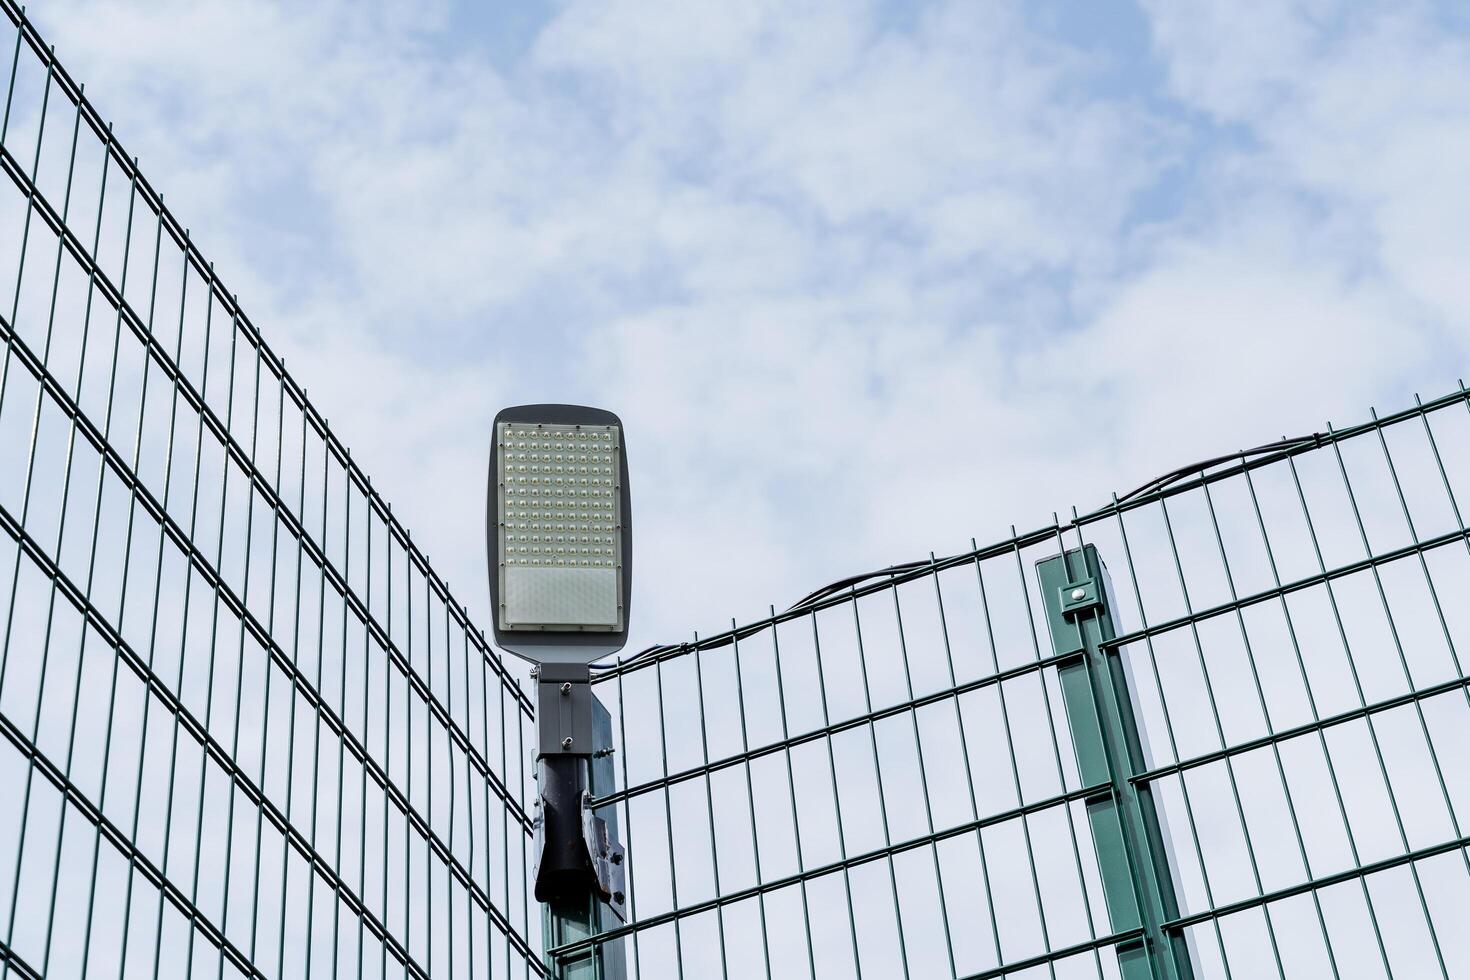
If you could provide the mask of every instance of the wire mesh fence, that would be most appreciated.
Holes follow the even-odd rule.
[[[539,976],[539,931],[526,900],[528,762],[522,745],[532,706],[347,452],[19,9],[2,0],[9,21],[0,203],[0,339],[0,587],[7,596],[0,653],[0,975]]]
[[[632,923],[605,935],[623,940],[632,975],[647,977],[1179,977],[1470,977],[1470,858],[1462,819],[1470,812],[1470,694],[1463,659],[1470,650],[1470,545],[1463,520],[1470,497],[1470,404],[1463,390],[1414,409],[1204,470],[1050,528],[892,575],[765,621],[616,665],[595,681],[614,714],[623,789],[603,798],[627,827]],[[1156,829],[1151,845],[1123,855],[1096,808],[1136,797]],[[1133,744],[1091,763],[1108,733],[1099,713],[1131,728]],[[1113,565],[1088,595],[1087,553]],[[1057,609],[1070,596],[1084,600],[1070,627]],[[1077,701],[1089,677],[1102,706]],[[1066,680],[1078,664],[1087,673],[1080,689]]]
[[[759,622],[623,659],[595,672],[595,691],[612,714],[596,807],[615,820],[628,851],[629,921],[590,937],[543,923],[530,895],[533,705],[238,304],[12,0],[0,0],[13,32],[0,137],[0,586],[6,596],[0,652],[0,977],[145,975],[723,978],[1470,977],[1470,858],[1467,854],[1470,615],[1470,396],[1463,390],[1368,423],[1189,468],[1103,508],[1007,541],[858,580]]]

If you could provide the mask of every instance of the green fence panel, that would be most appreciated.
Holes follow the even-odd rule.
[[[4,88],[0,154],[0,586],[0,907],[0,976],[540,976],[542,940],[527,899],[530,702],[298,384],[15,3],[0,0]]]
[[[1462,661],[1470,643],[1470,544],[1463,517],[1470,497],[1470,399],[1464,389],[1388,416],[1188,467],[1102,508],[962,555],[907,564],[728,632],[635,654],[594,673],[594,687],[616,716],[621,789],[600,799],[622,810],[631,875],[629,924],[551,950],[552,958],[619,939],[632,977],[1470,977],[1470,863],[1463,821],[1470,810],[1470,681]]]

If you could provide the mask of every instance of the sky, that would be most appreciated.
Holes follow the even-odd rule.
[[[469,610],[485,621],[484,486],[491,418],[504,405],[557,400],[612,408],[626,423],[636,526],[633,649],[754,618],[848,574],[1004,538],[1190,461],[1396,409],[1454,389],[1470,351],[1470,199],[1462,164],[1470,142],[1470,21],[1450,4],[1334,2],[787,2],[324,2],[48,0],[28,11],[243,305]]]
[[[1465,191],[1470,18],[1447,3],[922,3],[321,2],[42,0],[29,13],[201,249],[461,600],[485,623],[484,494],[491,419],[503,405],[558,400],[613,408],[626,421],[637,533],[632,648],[709,634],[858,571],[1004,539],[1193,460],[1402,408],[1455,389],[1470,350],[1470,192]],[[855,850],[902,841],[1082,785],[1059,730],[1056,672],[1038,670],[853,728],[846,721],[953,684],[950,629],[962,677],[989,676],[1046,640],[1026,601],[1030,563],[1051,541],[1002,566],[988,606],[965,565],[938,576],[945,620],[923,582],[886,594],[816,615],[833,680],[791,624],[708,656],[675,658],[615,684],[625,790],[784,738],[792,730],[845,727],[779,758],[635,795],[624,811],[640,918],[731,888],[747,860],[705,868],[701,827],[725,849],[760,856],[752,882],[835,857],[825,811]],[[1460,836],[1470,774],[1456,754],[1470,707],[1450,638],[1470,647],[1470,621],[1426,590],[1463,595],[1470,569],[1458,548],[1438,548],[1294,592],[1280,607],[1168,629],[1124,654],[1157,766],[1375,703],[1373,718],[1286,740],[1271,770],[1262,746],[1153,782],[1173,830],[1183,906],[1195,910]],[[1131,549],[1110,526],[1087,529],[1114,567],[1124,631],[1264,589],[1392,549],[1464,530],[1437,490],[1470,487],[1470,416],[1442,411],[1446,469],[1401,427],[1312,453],[1255,473],[1267,515],[1258,527],[1238,479],[1216,484],[1224,533],[1196,492],[1130,517]],[[145,854],[193,848],[194,866],[252,840],[205,819],[227,797],[203,754],[174,792],[175,745],[149,733],[146,694],[102,709],[116,650],[83,642],[39,561],[17,558],[0,659],[0,714],[130,822]],[[321,784],[351,785],[353,763],[298,765],[294,715],[283,748],[267,677],[300,669],[297,634],[344,635],[337,667],[316,662],[316,686],[363,710],[358,735],[452,851],[474,855],[473,803],[455,804],[451,779],[411,778],[415,726],[406,696],[368,721],[370,642],[349,656],[347,606],[297,604],[292,655],[276,664],[214,641],[217,617],[189,614],[188,559],[159,538],[153,575],[114,616],[122,635],[217,734],[215,657],[236,704],[230,752],[286,805]],[[95,598],[131,580],[90,569],[134,524],[98,481],[93,526],[59,523],[91,498],[52,480],[80,442],[18,366],[0,424],[9,513],[34,535],[56,523],[57,564]],[[1071,823],[1080,802],[951,839],[944,873],[1003,882],[1004,902],[957,910],[960,922],[1009,917],[1029,937],[1021,835],[1074,839],[1040,859],[1076,887],[1067,930],[994,951],[1007,959],[1088,935],[1089,839]],[[51,906],[87,881],[48,813],[66,813],[20,753],[0,753],[22,794],[0,802],[0,840],[18,840],[13,896],[36,894],[25,861],[60,882]],[[80,277],[6,254],[24,315],[9,315],[56,372],[81,359]],[[905,916],[944,922],[893,878],[939,876],[942,846],[855,868],[857,933],[885,958],[883,871]],[[231,545],[223,496],[217,525],[188,523],[193,540],[215,539],[217,573],[269,620],[288,590],[251,591],[251,533]],[[1371,881],[1411,957],[1427,958],[1402,866]],[[1465,857],[1419,861],[1434,908],[1464,908]],[[1328,913],[1344,961],[1375,973],[1356,907]],[[178,444],[171,420],[135,440],[136,468],[146,485]],[[137,746],[134,802],[105,790],[113,743]],[[721,952],[708,914],[686,918],[695,958]],[[811,891],[846,947],[835,873]],[[279,930],[303,950],[318,924],[288,914],[282,877]],[[1306,817],[1300,864],[1290,849],[1287,779]],[[771,801],[790,802],[790,836],[755,831]],[[109,380],[95,392],[77,378],[77,401],[132,404]],[[193,841],[169,837],[175,809],[195,799]],[[50,915],[5,931],[51,947]],[[1001,793],[964,806],[957,771]],[[453,673],[430,669],[426,689],[452,704]],[[408,941],[434,967],[441,925]],[[41,154],[40,184],[54,188],[64,156]],[[182,506],[186,479],[163,475],[163,499]],[[411,866],[406,836],[379,879]],[[1247,961],[1276,947],[1241,931]],[[6,138],[20,143],[34,84]],[[680,871],[661,870],[649,827]],[[643,954],[675,949],[652,928]],[[416,875],[397,912],[421,906]],[[771,913],[796,942],[796,914]],[[520,905],[507,871],[500,905]],[[134,443],[125,421],[107,439]]]

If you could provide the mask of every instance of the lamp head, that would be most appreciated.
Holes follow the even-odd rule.
[[[631,510],[623,425],[615,414],[604,410],[572,405],[528,405],[504,409],[496,416],[492,435],[487,506],[487,539],[495,644],[535,663],[587,664],[620,650],[627,641],[631,577]]]

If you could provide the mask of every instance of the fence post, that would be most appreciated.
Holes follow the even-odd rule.
[[[594,936],[621,924],[590,888],[580,899],[554,900],[543,905],[543,949],[547,950]],[[547,956],[547,965],[554,980],[627,980],[625,941],[620,938],[596,946],[584,952],[567,956],[556,962]],[[610,713],[594,696],[592,702],[592,753],[588,759],[587,788],[594,798],[611,794],[616,788],[616,771],[612,756],[613,737]],[[611,837],[618,838],[616,805],[594,808],[594,813],[606,821]]]
[[[1182,933],[1168,934],[1162,924],[1179,916],[1163,826],[1150,787],[1130,779],[1147,768],[1126,671],[1119,655],[1104,645],[1115,637],[1111,583],[1096,548],[1089,544],[1037,562],[1038,580],[1055,653],[1062,658],[1058,674],[1082,785],[1103,787],[1085,803],[1113,932],[1143,930],[1139,937],[1119,944],[1116,951],[1123,980],[1194,980],[1191,952]]]

